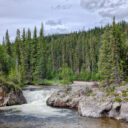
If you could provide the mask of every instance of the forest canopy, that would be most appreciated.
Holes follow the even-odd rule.
[[[104,85],[108,86],[112,84],[119,84],[123,81],[128,81],[128,24],[123,21],[119,23],[115,23],[114,19],[112,25],[107,25],[104,27],[97,27],[93,29],[87,31],[75,32],[68,34],[44,36],[43,25],[41,25],[39,36],[37,36],[37,29],[35,26],[33,36],[30,29],[26,30],[24,28],[22,32],[18,29],[17,29],[15,41],[13,42],[10,41],[9,34],[8,30],[6,31],[5,38],[3,38],[3,42],[0,46],[0,74],[10,80],[16,80],[23,84],[41,83],[41,81],[46,80],[56,79],[61,80],[63,79],[63,73],[67,68],[69,72],[69,81],[78,80],[84,80],[88,81],[90,80],[99,81],[101,80]]]

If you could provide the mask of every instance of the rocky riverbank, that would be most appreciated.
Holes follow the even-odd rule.
[[[67,91],[61,90],[55,92],[49,97],[47,101],[47,105],[55,107],[70,108],[74,108],[78,109],[79,114],[82,116],[98,118],[99,117],[107,117],[114,118],[120,120],[128,121],[128,85],[123,85],[123,84],[118,87],[112,86],[112,87],[108,89],[104,89],[99,87],[97,82],[74,82],[74,84],[70,85],[71,89],[72,90]]]
[[[9,106],[16,105],[25,104],[26,102],[26,101],[25,97],[24,97],[21,89],[18,89],[16,90],[12,88],[13,89],[9,89],[3,86],[1,86],[0,89],[0,107],[5,106]]]

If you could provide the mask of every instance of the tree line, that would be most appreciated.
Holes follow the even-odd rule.
[[[43,26],[42,24],[40,30],[38,37],[36,26],[34,29],[33,36],[31,31],[29,28],[26,32],[25,28],[21,33],[19,29],[17,29],[15,41],[13,42],[10,41],[9,34],[8,30],[6,31],[5,38],[3,38],[3,42],[0,46],[0,74],[5,77],[9,79],[17,80],[25,84],[30,84],[36,81],[37,83],[45,79],[63,79],[64,71],[68,71],[69,76],[68,77],[69,81],[76,80],[101,80],[104,85],[119,84],[123,81],[126,81],[128,78],[128,24],[123,21],[116,24],[114,19],[112,25],[107,25],[104,27],[96,27],[93,29],[87,31],[75,32],[68,34],[45,36],[44,37]]]

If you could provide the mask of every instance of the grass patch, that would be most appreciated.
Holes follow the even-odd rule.
[[[119,97],[117,97],[113,100],[116,102],[121,102],[123,100]]]
[[[124,100],[127,101],[128,101],[128,98],[125,97]]]
[[[127,83],[128,82],[123,82],[119,84],[119,88],[121,86],[125,86]]]
[[[20,83],[15,79],[11,80],[4,77],[0,76],[0,86],[3,86],[9,89],[10,91],[12,88],[16,90],[21,88],[21,83]]]
[[[95,94],[92,94],[92,96],[95,96]]]
[[[123,97],[127,97],[127,94],[125,93],[122,94]]]
[[[127,94],[128,90],[126,89],[127,90],[122,90],[122,95],[123,97],[127,97]]]

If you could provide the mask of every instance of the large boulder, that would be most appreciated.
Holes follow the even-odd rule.
[[[97,87],[98,87],[98,83],[96,82],[79,82],[77,81],[75,82],[71,85],[70,86],[68,90],[60,90],[53,93],[47,100],[47,105],[55,107],[63,107],[74,108],[78,108],[79,102],[88,94],[92,91],[92,88]]]
[[[85,96],[79,103],[78,107],[78,111],[81,116],[94,117],[106,117],[108,116],[110,111],[112,107],[112,105],[113,97],[109,98],[106,97],[106,93],[105,93],[100,90],[96,88],[91,89],[93,90],[93,93],[88,96]]]
[[[80,102],[78,107],[78,111],[81,116],[92,117],[106,117],[108,116],[110,111],[112,107],[112,102],[108,100],[104,101],[100,101],[92,97],[88,97],[90,98],[86,98]]]
[[[69,95],[65,93],[65,91],[61,90],[56,92],[55,92],[51,95],[52,96],[48,98],[47,101],[47,105],[55,107],[60,107],[65,108],[69,107],[67,108],[77,108],[78,106],[78,102],[79,104],[80,97],[76,96],[78,95],[74,96],[70,96],[72,95],[69,96]]]
[[[10,89],[10,90],[3,86],[1,87],[0,88],[0,107],[5,106],[9,106],[16,105],[25,104],[26,102],[26,101],[25,97],[24,97],[21,89],[13,90],[15,89]]]
[[[124,103],[122,103],[120,109],[120,113],[118,119],[127,121],[128,123],[128,102]]]
[[[117,102],[114,102],[112,105],[111,111],[110,111],[108,116],[111,118],[114,118],[119,119],[121,106],[121,103]]]
[[[110,91],[106,91],[103,89],[98,87],[98,83],[96,83],[90,82],[92,83],[84,82],[75,82],[75,83],[71,85],[71,90],[67,92],[64,90],[60,90],[55,92],[49,97],[47,101],[47,105],[55,107],[60,107],[64,108],[65,107],[72,108],[76,108],[78,109],[78,113],[82,116],[98,118],[96,117],[107,117],[114,118],[119,120],[123,120],[128,122],[128,85],[120,86],[121,87],[116,87],[115,90]]]

